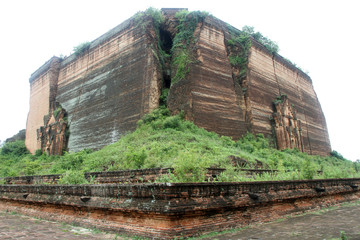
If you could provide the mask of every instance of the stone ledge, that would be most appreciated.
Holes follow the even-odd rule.
[[[272,220],[289,213],[299,212],[325,205],[331,205],[336,203],[358,199],[360,195],[359,189],[360,179],[337,179],[263,182],[215,183],[121,184],[79,185],[0,185],[0,209],[8,209],[31,215],[59,221],[76,222],[82,225],[102,228],[108,230],[151,237],[168,239],[181,236],[188,237],[204,232],[209,232],[237,226],[244,226],[252,222]]]
[[[92,180],[99,184],[122,183],[149,183],[154,182],[164,175],[171,173],[175,170],[172,168],[150,168],[146,169],[124,170],[115,171],[101,172],[88,172],[83,175],[88,180]],[[52,175],[40,175],[26,176],[10,177],[0,178],[0,180],[4,180],[6,184],[28,185],[29,184],[57,184],[62,175],[60,174],[54,174]],[[206,179],[213,180],[218,175],[226,169],[220,168],[207,168]]]

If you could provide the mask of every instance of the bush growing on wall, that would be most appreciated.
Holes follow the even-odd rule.
[[[91,43],[89,42],[84,42],[82,43],[81,43],[73,48],[73,51],[76,56],[80,56],[84,54],[87,50],[89,50]]]
[[[254,27],[250,26],[244,26],[242,29],[242,31],[250,35],[256,40],[262,44],[273,54],[278,52],[279,50],[277,43],[264,36],[259,32],[255,32]]]

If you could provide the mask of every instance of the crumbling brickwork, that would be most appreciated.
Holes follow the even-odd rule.
[[[328,179],[326,180],[306,180],[262,182],[218,183],[173,183],[151,184],[111,184],[89,185],[0,185],[0,210],[14,211],[46,219],[79,224],[84,226],[149,237],[164,239],[172,239],[178,237],[187,237],[234,227],[242,227],[252,223],[274,220],[290,213],[299,213],[311,209],[347,201],[356,200],[360,197],[359,187],[360,179]]]
[[[231,64],[229,58],[238,54],[241,48],[229,49],[229,42],[233,37],[227,24],[211,16],[200,18],[196,25],[190,45],[186,49],[191,59],[186,76],[176,82],[172,80],[178,67],[172,62],[172,41],[178,33],[179,22],[175,16],[177,9],[163,9],[165,20],[161,26],[156,25],[151,16],[133,17],[91,42],[89,48],[80,54],[74,54],[62,60],[55,57],[50,60],[33,74],[30,80],[31,89],[30,106],[26,132],[26,145],[33,154],[37,149],[53,154],[61,154],[62,150],[77,151],[84,149],[99,149],[106,145],[116,142],[122,135],[136,128],[136,122],[145,114],[158,107],[162,89],[169,88],[169,95],[167,101],[168,108],[175,114],[183,110],[187,119],[208,130],[237,139],[249,132],[256,134],[261,132],[275,141],[280,149],[297,147],[302,151],[312,154],[328,155],[331,150],[325,118],[313,87],[311,79],[307,75],[277,54],[270,53],[266,48],[255,40],[251,39],[246,68],[241,79],[236,77],[243,69],[238,69]],[[66,126],[58,121],[49,122],[58,103],[67,115]],[[292,115],[281,115],[290,109],[274,105],[274,99],[287,95],[287,105],[293,109]],[[53,134],[58,131],[60,136]],[[288,121],[289,117],[295,120]]]

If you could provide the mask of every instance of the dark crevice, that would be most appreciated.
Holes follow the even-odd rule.
[[[166,88],[170,88],[171,82],[171,78],[170,74],[164,73],[163,76],[163,86],[161,87]]]
[[[171,33],[169,31],[165,30],[162,28],[160,28],[159,31],[161,47],[163,51],[167,54],[170,54],[173,42],[171,35]]]
[[[159,49],[162,56],[162,80],[163,78],[162,85],[162,90],[160,98],[160,105],[162,105],[166,106],[167,98],[171,84],[171,50],[173,45],[173,41],[171,33],[165,29],[167,27],[165,26],[159,28],[159,40],[160,42],[159,47],[162,49]]]

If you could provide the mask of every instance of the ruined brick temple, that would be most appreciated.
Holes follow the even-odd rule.
[[[162,93],[165,89],[169,89],[167,105],[173,114],[183,110],[187,119],[208,130],[237,139],[248,132],[256,134],[261,133],[274,139],[279,149],[296,147],[305,152],[312,154],[328,155],[331,150],[325,118],[309,76],[276,53],[272,53],[260,43],[251,38],[251,46],[245,50],[235,41],[231,41],[239,31],[211,15],[198,18],[189,41],[183,43],[183,48],[173,48],[174,40],[179,32],[181,22],[176,16],[177,9],[161,9],[164,20],[161,24],[156,24],[154,17],[148,14],[138,14],[91,42],[81,53],[75,53],[64,59],[53,57],[30,76],[30,110],[28,115],[26,131],[26,146],[33,153],[38,149],[53,154],[61,154],[63,150],[76,151],[87,148],[96,149],[115,142],[124,134],[135,129],[137,120],[159,106]],[[185,75],[179,78],[178,72],[180,67],[174,59],[185,52],[190,60],[186,62]],[[231,63],[231,57],[245,52],[247,59],[245,68]],[[192,14],[186,17],[191,21]]]

